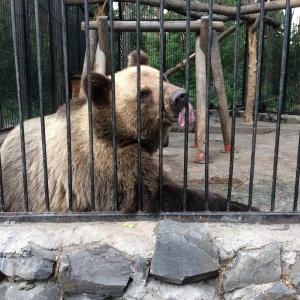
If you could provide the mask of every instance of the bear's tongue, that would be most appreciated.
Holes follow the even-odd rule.
[[[192,125],[193,124],[195,120],[194,111],[192,106],[189,102],[189,112],[188,125]],[[178,124],[181,126],[184,126],[185,124],[185,107],[184,107],[179,114],[178,120]]]

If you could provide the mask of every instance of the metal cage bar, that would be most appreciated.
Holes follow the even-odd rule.
[[[234,164],[235,142],[236,117],[237,90],[238,86],[238,76],[239,46],[240,24],[240,17],[241,1],[237,0],[237,9],[236,22],[235,43],[235,47],[234,66],[234,70],[233,85],[234,83],[233,92],[232,114],[231,133],[231,146],[230,153],[229,176],[228,183],[227,202],[227,211],[230,211],[230,205],[232,193],[233,176]]]
[[[85,24],[85,28],[86,40],[85,39],[86,47],[86,65],[87,71],[86,69],[88,88],[88,92],[87,96],[88,100],[88,109],[89,131],[89,146],[90,168],[90,185],[91,205],[92,211],[95,211],[95,201],[94,170],[94,162],[93,139],[93,121],[92,108],[93,102],[92,104],[91,81],[91,61],[90,57],[91,57],[90,45],[89,22],[89,5],[88,0],[85,0],[84,5]]]
[[[35,14],[36,37],[37,45],[37,55],[38,77],[38,88],[39,92],[40,114],[41,131],[42,151],[43,165],[44,177],[44,181],[45,201],[46,211],[50,211],[49,195],[48,182],[48,178],[47,155],[46,145],[45,126],[44,112],[43,93],[43,84],[42,77],[41,58],[41,54],[40,43],[41,45],[40,36],[40,25],[39,18],[40,20],[39,7],[38,0],[34,0]]]
[[[22,164],[23,185],[24,189],[24,212],[28,212],[29,208],[28,201],[28,196],[27,175],[26,160],[25,145],[24,122],[23,110],[23,106],[21,96],[20,78],[19,63],[19,59],[17,53],[17,44],[16,29],[15,10],[15,5],[14,1],[10,1],[11,18],[14,53],[15,67],[16,76],[17,90],[17,95],[19,111],[20,131],[21,150]]]
[[[265,4],[262,0],[260,8],[260,23],[258,35],[258,54],[256,79],[255,98],[254,118],[253,125],[252,147],[251,152],[250,178],[249,181],[249,190],[248,209],[251,210],[253,199],[253,192],[254,172],[255,163],[256,143],[257,131],[258,113],[258,109],[260,93],[261,76],[262,70],[263,47],[264,35],[264,20],[265,12],[264,8]]]
[[[4,210],[4,205],[3,190],[3,182],[2,173],[1,158],[1,152],[0,154],[0,212],[3,212]]]
[[[73,209],[72,185],[72,170],[71,137],[71,129],[70,112],[70,108],[69,85],[68,62],[67,40],[66,17],[65,3],[64,0],[61,0],[61,4],[62,26],[63,49],[64,61],[64,73],[65,87],[66,109],[67,136],[67,140],[68,172],[68,202],[69,210],[72,211]]]
[[[136,41],[137,61],[137,142],[138,140],[137,147],[137,156],[138,156],[137,160],[138,176],[137,184],[137,188],[138,194],[137,192],[138,204],[138,211],[142,211],[142,176],[141,167],[142,163],[141,158],[141,99],[140,95],[141,91],[141,83],[140,52],[141,48],[140,41],[140,0],[136,1],[136,31],[137,37]]]
[[[299,188],[299,183],[300,165],[300,130],[299,132],[298,147],[297,162],[296,171],[295,182],[294,197],[293,212],[297,212],[298,206]]]
[[[210,122],[209,117],[210,91],[209,93],[210,88],[211,70],[211,64],[212,42],[212,18],[213,6],[213,2],[214,1],[210,0],[209,3],[208,27],[208,42],[206,62],[206,98],[207,96],[206,103],[206,123],[205,128],[206,126],[205,143],[205,210],[208,211],[209,209],[208,203],[209,197],[209,126]]]
[[[160,70],[159,93],[159,142],[160,140],[159,147],[159,192],[157,204],[160,212],[164,210],[163,201],[163,142],[164,144],[163,137],[163,118],[164,100],[163,85],[164,67],[165,47],[164,16],[164,1],[160,0],[160,12],[162,12],[160,15],[160,62],[159,60],[160,66]]]
[[[188,139],[189,109],[188,105],[189,99],[189,76],[190,64],[189,60],[190,44],[191,39],[190,38],[190,15],[191,13],[190,0],[186,0],[186,42],[185,57],[186,61],[185,72],[185,83],[186,97],[187,97],[185,105],[185,120],[184,137],[185,135],[184,144],[184,158],[183,156],[184,162],[184,170],[183,176],[184,174],[183,191],[183,211],[185,212],[187,209],[187,190],[188,180],[187,176],[188,170]]]
[[[114,17],[113,6],[113,0],[109,0],[109,12],[110,20],[112,20],[110,23],[110,38],[111,66],[111,84],[112,116],[113,143],[113,153],[114,163],[113,167],[114,173],[114,210],[117,211],[119,210],[119,205],[118,201],[119,197],[118,189],[118,185],[117,162],[118,161],[117,154],[117,143],[116,130],[117,126],[116,121],[116,112],[115,89],[115,69],[114,60],[115,56],[114,43],[114,25],[113,21]]]
[[[271,206],[271,211],[274,211],[275,207],[276,187],[277,177],[278,157],[279,153],[280,137],[281,119],[281,115],[283,111],[283,107],[284,99],[286,95],[287,69],[289,48],[290,34],[291,17],[290,0],[287,0],[286,3],[285,27],[284,33],[284,37],[282,49],[282,55],[281,70],[279,88],[278,109],[276,127],[275,148],[274,153],[273,172],[272,183]]]

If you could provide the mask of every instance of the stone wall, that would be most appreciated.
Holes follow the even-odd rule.
[[[217,238],[213,237],[213,230],[200,223],[181,223],[169,220],[158,222],[154,228],[154,244],[148,255],[126,251],[127,248],[107,243],[107,239],[97,243],[81,243],[55,249],[47,249],[34,243],[34,238],[20,248],[15,243],[15,252],[12,246],[8,247],[3,243],[0,249],[0,300],[52,300],[66,299],[70,300],[85,299],[163,299],[170,300],[223,299],[227,300],[300,299],[300,261],[297,251],[289,251],[284,242],[267,240],[258,247],[247,246],[236,250],[228,249],[228,245],[221,245]],[[125,226],[135,228],[135,223],[126,223]],[[137,250],[139,246],[139,240],[135,239]]]

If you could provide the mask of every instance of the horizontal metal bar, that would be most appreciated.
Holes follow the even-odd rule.
[[[137,25],[136,21],[114,21],[114,31],[119,32],[136,32]],[[164,32],[186,32],[186,21],[179,21],[164,21]],[[160,21],[140,21],[140,32],[160,32]],[[190,32],[200,32],[200,24],[201,20],[192,21],[191,19],[190,24]],[[224,23],[219,21],[214,21],[212,26],[215,31],[222,32],[224,29]],[[89,21],[89,29],[98,29],[98,21]],[[85,24],[83,21],[81,24],[81,29],[85,31]],[[110,21],[109,23],[109,29],[110,27]]]
[[[231,212],[224,212],[220,213],[218,212],[180,213],[165,213],[151,214],[139,213],[133,214],[111,213],[86,212],[80,213],[53,213],[49,212],[45,213],[20,213],[0,212],[0,223],[8,223],[15,222],[19,223],[28,222],[41,222],[64,223],[70,223],[104,221],[110,222],[115,221],[123,222],[124,221],[155,221],[169,219],[175,220],[181,222],[223,222],[238,223],[261,224],[275,224],[296,223],[300,223],[300,213],[257,213],[255,212],[251,213],[247,212],[243,213]]]

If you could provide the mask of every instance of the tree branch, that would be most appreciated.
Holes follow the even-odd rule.
[[[186,63],[186,59],[183,60],[183,61],[174,67],[168,70],[164,73],[165,77],[171,76],[173,74],[184,67],[185,67]],[[191,61],[195,59],[195,53],[194,53],[189,56],[189,61]]]
[[[253,35],[254,33],[258,27],[260,23],[260,15],[259,13],[255,21],[250,29],[250,31]]]
[[[234,32],[236,29],[236,25],[232,25],[234,26],[231,26],[224,31],[223,33],[218,36],[218,42],[220,42],[226,37],[230,34]],[[241,27],[243,25],[247,22],[245,21],[241,21],[240,24]]]
[[[186,63],[186,59],[183,60],[183,61],[178,64],[174,67],[166,71],[164,74],[166,77],[170,76],[179,70],[185,67]],[[218,36],[218,42],[220,43],[223,39],[236,30],[236,25],[234,25],[226,29],[223,33]],[[195,58],[195,53],[194,53],[189,56],[189,61],[193,61]],[[246,22],[247,21],[242,21],[240,24],[240,26],[244,25]]]

